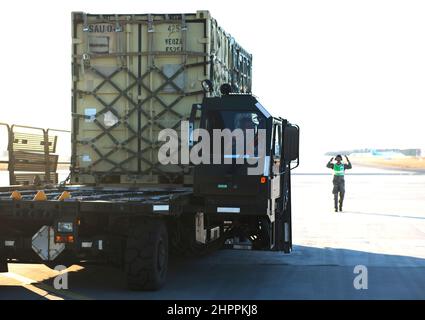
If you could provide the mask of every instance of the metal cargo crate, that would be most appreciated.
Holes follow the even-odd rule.
[[[192,14],[112,14],[103,15],[77,12],[72,13],[72,33],[73,53],[72,58],[73,88],[72,111],[73,117],[71,182],[84,184],[101,183],[190,183],[189,169],[181,165],[160,165],[157,155],[160,145],[157,134],[164,128],[180,129],[180,121],[188,119],[192,104],[201,102],[204,95],[201,82],[208,78],[214,85],[214,91],[208,95],[219,95],[219,86],[224,83],[230,83],[235,92],[251,92],[251,79],[252,57],[227,33],[219,27],[208,11],[199,11]]]

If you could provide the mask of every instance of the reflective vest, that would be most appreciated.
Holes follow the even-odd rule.
[[[344,169],[344,164],[340,163],[342,164],[334,164],[333,168],[334,172],[334,175],[337,176],[344,176],[344,172],[345,168]]]

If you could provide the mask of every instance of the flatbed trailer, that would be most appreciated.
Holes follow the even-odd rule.
[[[169,232],[175,229],[173,226],[179,216],[189,209],[193,193],[191,187],[175,187],[159,186],[131,187],[121,186],[113,187],[67,186],[58,188],[42,189],[25,189],[18,191],[12,187],[0,189],[0,249],[1,257],[6,256],[8,262],[43,262],[52,267],[62,264],[93,260],[108,262],[121,267],[131,265],[125,255],[129,240],[134,232],[138,232],[139,228],[133,228],[132,225],[141,226],[146,225],[141,220],[148,221],[149,225],[155,221],[165,222]],[[146,239],[144,254],[156,249],[155,239]],[[168,258],[168,231],[161,243],[165,246],[164,259]],[[142,283],[144,289],[155,289],[161,279],[151,283]],[[142,228],[143,233],[149,234],[155,228]],[[63,224],[73,225],[66,230],[60,229]],[[136,289],[141,287],[140,280],[132,285]],[[19,199],[11,199],[11,193],[19,194]],[[166,261],[162,261],[162,268],[166,270]],[[5,271],[8,267],[3,265],[1,271]]]

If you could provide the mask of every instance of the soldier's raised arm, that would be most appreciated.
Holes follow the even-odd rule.
[[[349,156],[345,156],[346,160],[347,160],[347,164],[343,165],[345,166],[345,169],[352,169],[352,165],[348,157]]]
[[[326,166],[328,168],[333,169],[333,164],[330,162],[332,162],[334,158],[332,157],[329,161]]]

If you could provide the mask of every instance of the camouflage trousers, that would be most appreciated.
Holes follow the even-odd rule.
[[[334,176],[333,181],[333,188],[332,192],[334,196],[334,205],[335,209],[338,209],[338,203],[341,211],[343,204],[343,202],[345,194],[345,183],[344,176]]]

